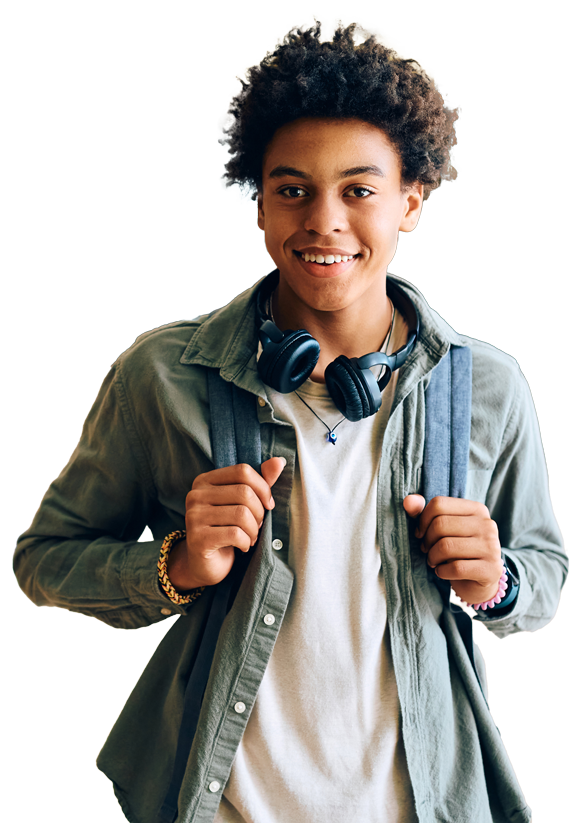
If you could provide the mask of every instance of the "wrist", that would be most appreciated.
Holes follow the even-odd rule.
[[[505,597],[509,587],[507,569],[504,562],[502,573],[499,582],[492,587],[493,591],[489,597],[483,597],[480,601],[471,603],[467,602],[464,604],[478,610],[494,609],[497,604],[501,604],[503,598]]]
[[[179,605],[183,605],[191,602],[201,595],[204,587],[199,585],[198,581],[192,580],[187,573],[188,565],[186,534],[183,529],[169,533],[163,542],[157,566],[159,583],[166,596],[173,602]],[[169,575],[171,562],[171,578]]]
[[[171,549],[167,559],[167,575],[172,585],[177,592],[183,593],[200,586],[199,582],[194,580],[189,571],[189,567],[187,547],[187,538],[182,538],[175,542]]]

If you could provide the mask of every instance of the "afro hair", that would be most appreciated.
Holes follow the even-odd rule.
[[[456,142],[454,123],[458,116],[457,109],[448,109],[435,85],[415,60],[402,58],[371,36],[356,46],[353,35],[361,27],[354,23],[344,28],[340,24],[331,41],[320,42],[321,24],[317,21],[311,29],[293,28],[274,51],[246,73],[248,82],[240,81],[243,89],[233,100],[228,113],[233,116],[233,124],[224,130],[226,137],[219,142],[226,145],[232,157],[226,164],[226,185],[237,184],[251,192],[254,200],[261,187],[262,163],[265,150],[277,130],[285,124],[303,117],[357,118],[383,130],[400,155],[402,188],[416,182],[424,185],[424,199],[445,180],[456,179],[457,173],[450,161],[450,149]]]

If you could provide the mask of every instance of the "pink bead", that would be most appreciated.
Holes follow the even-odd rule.
[[[494,597],[488,601],[478,604],[470,604],[466,603],[464,604],[475,609],[487,610],[489,608],[494,608],[495,604],[499,604],[503,597],[504,597],[508,587],[507,582],[507,570],[504,564],[503,573],[498,584],[498,591]]]

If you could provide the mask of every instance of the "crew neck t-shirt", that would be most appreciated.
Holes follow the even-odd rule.
[[[283,395],[268,387],[266,392],[278,418],[294,425],[297,441],[297,458],[290,507],[291,515],[288,563],[295,574],[294,586],[282,626],[236,755],[215,819],[216,823],[346,823],[359,820],[369,823],[412,823],[417,820],[400,730],[400,710],[387,630],[388,609],[377,534],[377,481],[382,442],[398,377],[396,371],[382,395],[382,405],[377,414],[356,423],[342,419],[324,384],[307,380],[296,393]],[[388,351],[393,352],[406,343],[408,327],[397,311]],[[336,445],[326,441],[327,426],[332,429],[338,423]]]

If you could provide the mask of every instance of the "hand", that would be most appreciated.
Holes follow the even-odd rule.
[[[273,457],[261,465],[262,476],[247,464],[239,464],[201,474],[195,480],[186,498],[186,538],[176,543],[169,554],[167,570],[169,579],[176,590],[182,592],[201,586],[215,585],[225,578],[233,566],[236,547],[246,552],[256,543],[265,512],[274,508],[275,504],[270,490],[281,474],[286,462],[283,458]]]
[[[412,517],[420,516],[415,535],[422,540],[421,548],[427,555],[427,563],[441,579],[449,580],[458,596],[467,603],[481,603],[493,598],[497,593],[503,566],[497,525],[491,518],[487,507],[480,503],[464,499],[439,496],[434,498],[425,507],[425,500],[420,494],[407,495],[403,502],[404,510]]]

